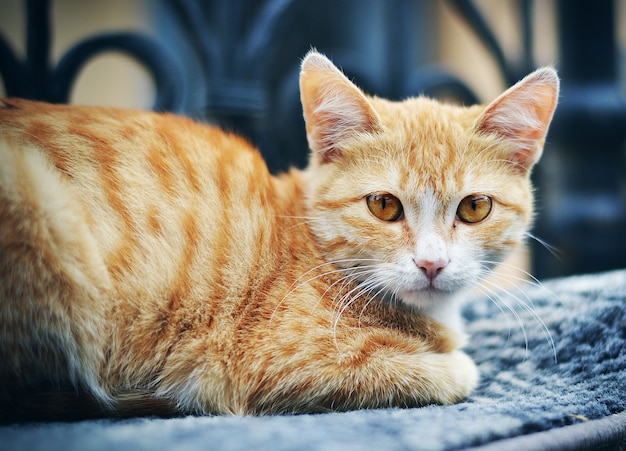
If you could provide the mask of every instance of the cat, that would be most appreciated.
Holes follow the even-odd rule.
[[[259,152],[241,137],[174,115],[99,107],[57,105],[6,98],[0,109],[0,413],[2,419],[195,414],[278,414],[455,403],[467,397],[480,380],[475,364],[461,349],[465,340],[456,301],[521,243],[533,217],[530,171],[539,158],[558,97],[559,80],[553,68],[538,69],[486,106],[457,107],[419,96],[397,103],[365,94],[324,56],[312,50],[303,60],[300,77],[301,98],[311,156],[308,168],[271,176]]]

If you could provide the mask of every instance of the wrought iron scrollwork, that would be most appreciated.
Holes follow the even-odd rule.
[[[68,50],[55,67],[50,62],[51,27],[49,23],[50,7],[48,0],[28,0],[26,4],[27,20],[27,54],[23,61],[18,57],[4,38],[0,35],[0,73],[3,78],[7,95],[11,97],[20,97],[48,101],[54,103],[65,103],[69,101],[72,86],[84,65],[100,53],[114,51],[125,53],[143,65],[154,80],[156,88],[155,110],[165,110],[176,111],[180,110],[183,88],[180,71],[175,62],[167,56],[162,47],[148,37],[135,33],[107,33],[98,35],[78,43]]]
[[[199,110],[191,114],[241,132],[260,147],[272,171],[277,172],[293,165],[304,166],[308,154],[298,93],[297,76],[300,58],[312,47],[328,54],[345,72],[367,91],[390,98],[402,98],[422,93],[452,97],[467,105],[479,100],[472,90],[457,77],[440,69],[431,68],[425,71],[415,71],[411,53],[418,43],[414,19],[430,6],[426,3],[398,0],[365,3],[351,0],[341,2],[327,1],[306,2],[291,0],[241,1],[219,0],[204,2],[193,0],[164,0],[169,15],[175,19],[199,61],[206,87],[204,102]],[[378,56],[373,55],[372,49],[360,44],[350,46],[345,43],[357,39],[356,35],[365,32],[359,26],[367,27],[362,20],[383,28],[385,42]],[[343,23],[333,25],[328,18],[329,9]]]

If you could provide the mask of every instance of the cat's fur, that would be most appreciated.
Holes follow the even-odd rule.
[[[420,97],[397,103],[365,95],[324,57],[312,51],[302,63],[301,94],[312,157],[309,169],[271,177],[260,154],[242,138],[172,115],[103,108],[53,105],[20,100],[5,100],[0,109],[0,408],[3,419],[40,414],[46,401],[53,417],[68,405],[76,416],[175,412],[248,414],[301,412],[456,402],[468,395],[479,379],[475,365],[462,351],[454,300],[521,242],[533,215],[529,171],[539,157],[558,94],[558,80],[553,69],[539,69],[486,107],[459,108]],[[492,196],[494,205],[486,220],[467,225],[456,217],[458,204],[473,193]],[[368,195],[390,193],[402,202],[404,214],[396,221],[381,221],[367,209]]]

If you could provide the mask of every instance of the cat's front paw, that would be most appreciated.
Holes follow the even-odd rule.
[[[442,386],[439,392],[440,397],[439,402],[443,404],[452,404],[460,401],[468,396],[477,386],[479,379],[479,372],[477,367],[473,360],[465,353],[459,350],[439,355],[444,360],[446,376],[441,380]]]

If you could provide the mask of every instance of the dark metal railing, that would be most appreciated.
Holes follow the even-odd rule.
[[[100,34],[75,45],[53,66],[48,58],[51,37],[48,0],[27,0],[27,55],[21,60],[0,34],[0,69],[7,95],[67,103],[73,82],[87,61],[103,51],[121,51],[141,62],[156,81],[155,109],[181,112],[241,132],[261,148],[271,170],[277,172],[293,164],[303,167],[308,156],[298,94],[297,75],[300,58],[312,45],[326,53],[367,91],[395,99],[422,93],[452,97],[463,103],[474,103],[479,99],[467,85],[450,73],[428,66],[432,60],[433,2],[398,0],[364,2],[360,0],[319,0],[312,2],[293,0],[160,0],[161,17],[183,37],[177,48],[167,48],[174,39],[155,40],[136,33]],[[626,179],[623,148],[626,140],[626,106],[619,88],[618,59],[614,1],[557,0],[559,67],[562,80],[562,95],[542,161],[534,175],[538,191],[538,221],[534,233],[560,250],[560,259],[554,258],[537,244],[533,250],[533,272],[542,277],[626,267]],[[506,54],[482,13],[471,0],[449,0],[445,2],[472,30],[492,56],[506,85],[512,84],[535,67],[533,51],[532,0],[519,0],[521,55]],[[196,79],[203,81],[190,88],[190,61],[175,58],[185,46],[199,63]]]
[[[559,0],[557,4],[559,57],[558,64],[562,85],[560,103],[551,130],[543,164],[538,167],[537,182],[541,188],[537,229],[536,233],[560,251],[560,260],[534,258],[534,268],[542,275],[555,275],[596,271],[626,267],[626,154],[624,150],[626,142],[626,102],[620,86],[616,29],[616,4],[611,0],[599,0],[592,3],[582,0]]]
[[[52,40],[52,29],[50,25],[50,7],[49,0],[27,0],[26,5],[27,20],[26,35],[27,48],[25,58],[21,60],[13,50],[6,39],[0,34],[0,73],[3,79],[7,96],[49,101],[55,103],[68,103],[72,87],[78,75],[86,63],[100,53],[115,51],[127,54],[146,67],[149,74],[153,77],[156,87],[155,110],[166,110],[177,111],[180,107],[183,87],[180,83],[180,70],[176,64],[158,44],[149,38],[137,33],[104,33],[87,39],[71,47],[55,66],[50,62],[50,48]]]

